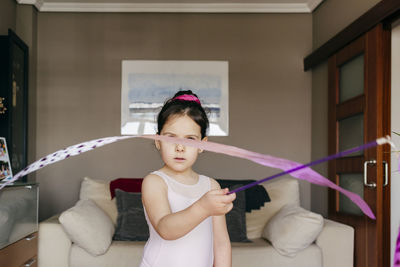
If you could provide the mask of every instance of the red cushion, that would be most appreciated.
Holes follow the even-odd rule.
[[[115,196],[115,190],[118,189],[122,190],[126,192],[141,192],[141,187],[143,179],[144,178],[119,178],[110,182],[110,189],[111,197],[114,198]]]

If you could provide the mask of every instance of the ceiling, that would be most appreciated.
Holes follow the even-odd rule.
[[[15,0],[20,4],[28,4],[33,5],[41,12],[138,12],[183,13],[310,13],[324,0],[214,0],[216,1],[208,0]]]

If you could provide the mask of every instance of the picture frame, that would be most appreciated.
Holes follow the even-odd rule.
[[[121,135],[132,135],[155,134],[157,131],[157,115],[166,101],[180,90],[190,90],[198,96],[203,106],[208,114],[210,124],[208,136],[229,136],[229,114],[228,61],[190,61],[182,60],[178,61],[170,60],[122,60],[121,108]]]
[[[0,137],[0,183],[3,182],[10,180],[13,176],[12,171],[9,154],[7,147],[6,139],[4,137]]]

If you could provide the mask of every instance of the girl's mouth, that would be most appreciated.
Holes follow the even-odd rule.
[[[177,157],[173,158],[177,161],[184,161],[185,159],[186,158]]]

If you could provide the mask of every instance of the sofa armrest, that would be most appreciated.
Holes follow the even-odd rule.
[[[72,242],[67,235],[64,230],[58,219],[59,215],[56,215],[44,221],[40,222],[39,227],[38,254],[38,267],[69,267],[69,262],[71,246]]]
[[[321,233],[316,240],[316,244],[322,249],[323,265],[325,267],[335,267],[339,266],[344,267],[353,267],[354,241],[354,229],[347,225],[330,220],[324,219],[324,226]]]

